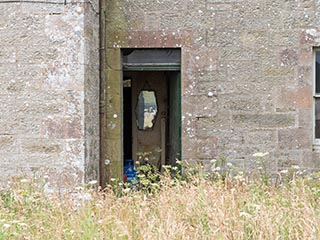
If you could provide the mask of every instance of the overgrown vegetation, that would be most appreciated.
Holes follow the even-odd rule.
[[[199,166],[192,168],[186,168],[182,176],[179,167],[168,167],[161,175],[146,167],[142,168],[139,173],[141,180],[133,185],[115,182],[104,191],[97,191],[95,181],[76,189],[71,193],[45,193],[44,186],[45,179],[21,179],[9,184],[9,189],[0,191],[0,239],[182,239],[320,239],[320,182],[315,174],[308,177],[298,177],[299,168],[295,167],[279,174],[279,179],[275,182],[262,170],[261,176],[250,180],[242,174],[232,176],[232,165],[228,164],[223,160],[212,161],[212,173],[208,174]]]

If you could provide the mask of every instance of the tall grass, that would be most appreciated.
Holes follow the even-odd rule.
[[[242,179],[211,180],[199,177],[187,181],[174,179],[169,177],[161,177],[161,187],[154,191],[136,191],[129,188],[116,191],[111,187],[102,192],[97,191],[90,186],[79,188],[71,193],[45,193],[34,181],[26,180],[17,181],[11,185],[10,189],[0,191],[0,239],[127,239],[320,239],[320,221],[319,210],[320,185],[318,181],[296,178],[285,184],[276,186],[272,185],[267,185],[262,181],[249,182]]]

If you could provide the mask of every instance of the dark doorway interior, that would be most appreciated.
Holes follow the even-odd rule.
[[[131,116],[132,108],[131,100],[132,96],[131,91],[131,79],[129,78],[124,78],[123,87],[123,138],[123,143],[124,159],[132,159],[132,120]]]
[[[176,159],[181,159],[181,82],[180,78],[181,58],[181,49],[122,49],[123,83],[123,150],[124,163],[128,159],[139,160],[139,154],[142,152],[153,152],[152,161],[160,170],[163,165],[171,165],[175,164]]]
[[[156,165],[161,169],[161,165],[173,165],[176,159],[181,159],[181,108],[180,71],[124,71],[123,92],[123,153],[124,159],[131,159],[138,160],[137,152],[152,152],[157,149],[161,150],[158,156],[153,157],[159,160]],[[143,90],[153,91],[157,102],[157,112],[155,113],[154,125],[145,130],[139,128],[139,124],[137,124],[137,109],[139,96]],[[149,114],[155,110],[145,103],[145,114]]]

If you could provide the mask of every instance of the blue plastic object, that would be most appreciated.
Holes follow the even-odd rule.
[[[130,159],[126,159],[124,165],[124,179],[129,182],[130,181],[132,181],[136,176],[136,172],[137,172],[134,168],[134,160]]]

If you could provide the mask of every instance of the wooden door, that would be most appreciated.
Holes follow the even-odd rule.
[[[167,100],[167,80],[164,72],[136,72],[132,77],[132,146],[132,158],[136,161],[148,162],[161,169],[161,166],[165,164],[166,159],[167,117],[168,113]]]

